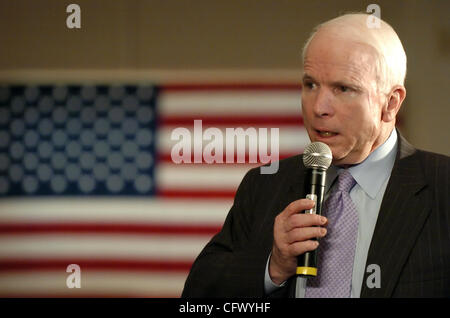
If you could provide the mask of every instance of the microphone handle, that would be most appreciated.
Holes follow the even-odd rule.
[[[303,211],[302,213],[317,214],[321,215],[322,209],[322,205],[324,194],[325,188],[326,170],[316,169],[309,169],[306,173],[305,184],[305,193],[307,193],[306,198],[310,199],[315,201],[315,205],[312,209]],[[297,264],[296,275],[306,277],[313,277],[317,276],[317,248],[316,250],[305,253],[297,257]]]

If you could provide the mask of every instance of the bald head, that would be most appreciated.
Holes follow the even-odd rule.
[[[369,14],[360,14],[347,14],[328,21],[317,26],[303,48],[303,62],[305,62],[311,42],[320,37],[331,37],[337,40],[355,44],[355,48],[362,47],[366,47],[371,48],[375,57],[375,63],[374,67],[377,75],[378,84],[380,90],[386,93],[395,85],[404,85],[404,81],[406,76],[406,55],[401,42],[398,36],[391,26],[380,19],[378,25],[374,26],[368,23]]]

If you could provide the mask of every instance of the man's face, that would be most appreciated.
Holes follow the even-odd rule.
[[[333,154],[333,164],[338,165],[348,165],[360,163],[378,146],[384,141],[382,134],[381,108],[382,98],[377,93],[377,86],[375,66],[375,55],[369,46],[340,39],[324,34],[319,31],[309,45],[304,62],[304,72],[302,92],[302,104],[304,123],[312,142],[318,141],[326,143],[331,149]]]

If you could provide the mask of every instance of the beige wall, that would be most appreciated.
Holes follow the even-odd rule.
[[[297,81],[301,72],[300,53],[301,47],[314,25],[346,11],[364,11],[371,1],[219,0],[142,0],[34,0],[0,0],[0,81],[7,82],[96,80],[101,81],[197,81],[232,80]],[[448,17],[450,2],[446,0],[398,1],[376,1],[381,8],[381,17],[390,23],[397,31],[404,44],[408,57],[407,98],[402,113],[404,120],[403,133],[418,147],[450,155],[449,136],[449,119],[450,23]],[[77,2],[81,8],[81,30],[71,30],[66,27],[66,5]]]

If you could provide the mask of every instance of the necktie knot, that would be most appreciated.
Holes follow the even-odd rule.
[[[348,194],[353,187],[356,183],[350,172],[346,169],[338,176],[336,187],[338,191],[347,192]]]

